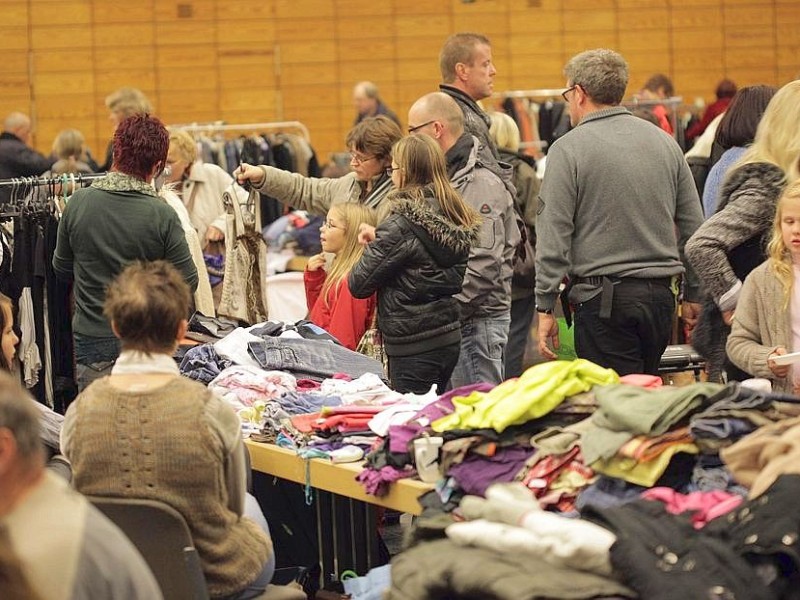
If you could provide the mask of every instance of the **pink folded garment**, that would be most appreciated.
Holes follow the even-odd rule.
[[[386,406],[353,405],[342,405],[338,406],[328,406],[322,407],[321,412],[322,416],[327,416],[343,414],[351,414],[355,413],[360,414],[376,414],[386,409]]]
[[[658,388],[663,386],[663,380],[658,376],[646,374],[630,374],[620,377],[620,382],[625,384],[632,385],[648,389]]]

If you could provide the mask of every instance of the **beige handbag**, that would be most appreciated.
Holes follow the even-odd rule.
[[[365,331],[356,348],[356,352],[377,360],[382,364],[383,368],[384,374],[388,374],[388,358],[383,347],[382,336],[377,325],[377,307],[373,316],[370,328]]]
[[[267,249],[258,227],[260,208],[260,194],[254,190],[250,194],[247,205],[247,209],[243,211],[236,196],[226,191],[223,195],[223,201],[226,208],[225,263],[222,293],[217,314],[252,324],[264,321],[268,318],[265,276],[266,278]]]

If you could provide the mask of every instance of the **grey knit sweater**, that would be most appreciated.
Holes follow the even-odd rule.
[[[634,116],[621,106],[590,113],[570,132],[555,142],[547,156],[547,167],[540,194],[537,222],[536,272],[536,301],[540,308],[553,308],[563,275],[593,276],[608,275],[624,277],[661,278],[683,273],[682,254],[683,246],[703,220],[700,202],[688,165],[676,141],[652,124]],[[587,297],[573,297],[573,301],[586,301]],[[574,288],[573,295],[580,294],[582,290]]]

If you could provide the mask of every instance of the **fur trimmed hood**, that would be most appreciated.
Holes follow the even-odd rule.
[[[426,197],[424,201],[415,200],[405,197],[394,199],[391,208],[391,212],[403,217],[407,220],[415,234],[440,265],[451,266],[466,259],[472,247],[477,241],[480,228],[480,223],[469,227],[457,225],[448,219],[439,209],[438,201],[432,197]]]

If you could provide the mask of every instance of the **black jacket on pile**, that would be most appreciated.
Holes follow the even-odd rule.
[[[453,296],[460,292],[471,247],[477,239],[478,225],[470,228],[456,225],[441,213],[437,199],[413,200],[399,193],[391,200],[391,213],[376,231],[376,239],[367,246],[362,257],[349,274],[348,283],[351,294],[357,298],[366,298],[378,291],[378,327],[382,335],[386,353],[390,356],[408,356],[448,345],[460,340],[460,319],[458,303]]]

